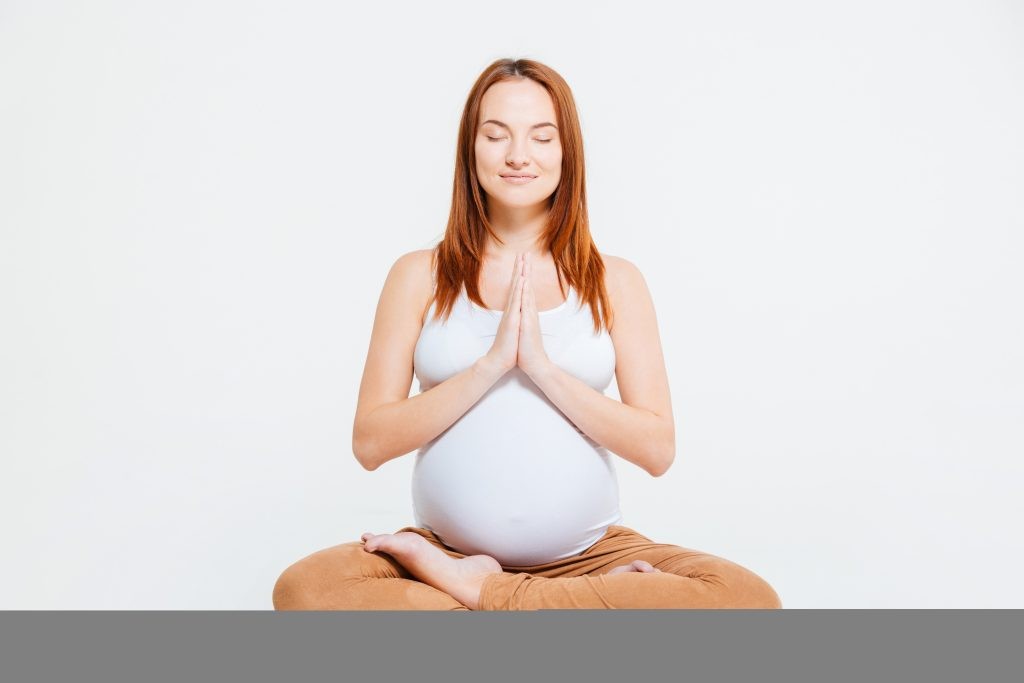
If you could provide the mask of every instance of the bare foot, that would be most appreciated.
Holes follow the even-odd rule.
[[[411,532],[401,532],[394,534],[374,534],[367,532],[360,537],[364,542],[364,550],[371,552],[383,552],[391,556],[419,580],[447,593],[470,609],[479,610],[479,595],[484,580],[489,574],[503,573],[500,563],[492,557],[485,555],[474,555],[459,559],[452,558],[418,534]]]
[[[606,573],[610,574],[635,571],[650,573],[663,571],[654,567],[650,563],[643,560],[635,560],[629,564],[618,566]]]

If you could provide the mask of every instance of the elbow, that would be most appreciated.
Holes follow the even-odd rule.
[[[374,411],[362,415],[357,412],[352,429],[352,448],[353,454],[358,463],[367,471],[374,471],[390,458],[380,453],[379,432],[369,420]]]
[[[675,438],[673,433],[665,446],[657,451],[652,458],[653,465],[648,471],[652,477],[659,477],[665,474],[669,470],[675,459]]]
[[[360,466],[367,471],[374,471],[380,466],[371,455],[364,450],[360,450],[353,446],[353,453]]]
[[[366,471],[375,471],[379,466],[371,450],[366,438],[359,435],[358,430],[354,430],[352,442],[352,451],[354,456],[357,461]]]
[[[659,477],[665,474],[670,468],[674,460],[674,448],[673,450],[656,459],[654,464],[648,471],[652,477]]]
[[[656,462],[654,466],[647,470],[647,473],[654,477],[658,477],[668,472],[675,458],[665,458]]]

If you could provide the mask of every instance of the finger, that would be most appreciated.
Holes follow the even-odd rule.
[[[515,295],[515,291],[521,267],[520,261],[521,255],[517,254],[515,263],[512,272],[512,276],[510,284],[510,295],[508,298],[506,305],[506,312],[512,310]]]
[[[520,311],[522,306],[523,296],[523,291],[525,278],[520,275],[515,287],[514,288],[514,301],[512,307],[514,311]]]
[[[520,269],[520,255],[517,254],[511,274],[511,280],[510,285],[514,285],[517,279]]]
[[[532,308],[535,303],[532,287],[532,260],[528,260],[525,266],[525,271],[524,276],[528,286],[528,293],[530,305]]]
[[[529,308],[529,298],[528,281],[524,276],[522,279],[520,299],[520,309],[524,319],[528,316]]]

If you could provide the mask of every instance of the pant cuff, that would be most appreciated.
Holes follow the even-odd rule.
[[[532,576],[527,573],[522,572],[514,574],[506,573],[486,575],[482,585],[477,608],[482,611],[496,611],[513,609],[514,597],[522,584]]]

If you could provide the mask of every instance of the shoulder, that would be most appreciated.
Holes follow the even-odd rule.
[[[393,281],[406,291],[420,291],[427,288],[426,296],[432,293],[432,249],[421,249],[402,254],[392,264],[387,278]]]
[[[428,309],[433,293],[433,249],[421,249],[404,253],[393,262],[387,277],[388,289],[395,291],[404,304],[409,306],[417,311],[421,324]]]
[[[613,311],[613,320],[609,332],[618,346],[624,335],[637,330],[648,331],[655,317],[653,301],[645,279],[640,270],[634,263],[624,258],[605,254],[600,254],[605,263],[605,286]]]
[[[433,249],[421,249],[404,253],[397,258],[392,265],[392,271],[401,274],[408,275],[421,274],[424,272],[429,272],[431,268]]]
[[[601,253],[605,266],[605,282],[608,293],[614,304],[616,300],[627,299],[646,289],[646,284],[640,269],[632,262],[622,257]]]

